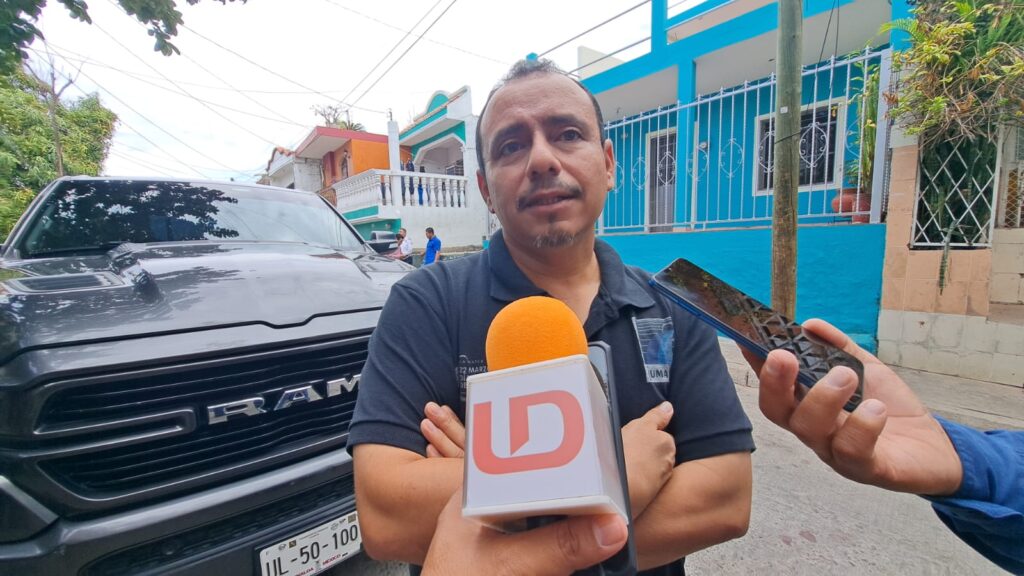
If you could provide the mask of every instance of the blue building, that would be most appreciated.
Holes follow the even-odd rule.
[[[578,72],[583,83],[596,94],[616,153],[617,185],[609,194],[598,229],[603,238],[617,247],[627,262],[655,271],[677,257],[687,257],[765,302],[770,300],[773,135],[778,4],[765,0],[709,0],[697,5],[651,0],[650,51],[626,62],[581,48]],[[892,38],[878,31],[885,23],[910,13],[904,0],[806,0],[804,8],[802,111],[801,115],[797,315],[800,320],[818,315],[838,325],[870,349],[875,349],[885,246],[884,214],[889,147],[884,97],[889,85]]]

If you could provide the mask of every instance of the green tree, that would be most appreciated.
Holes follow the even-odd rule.
[[[41,32],[35,25],[47,0],[5,0],[0,3],[0,72],[10,73],[28,58],[26,48],[36,38],[42,38]],[[178,33],[178,26],[183,23],[182,14],[176,8],[178,0],[116,0],[127,14],[135,17],[149,28],[148,34],[155,39],[154,50],[170,55],[179,51],[169,40]],[[59,0],[68,10],[72,17],[87,23],[92,22],[85,0]],[[236,1],[244,3],[248,0],[214,0],[223,4]],[[201,0],[185,0],[190,5],[196,4]]]
[[[23,72],[0,77],[0,238],[5,238],[22,212],[37,192],[57,176],[54,141],[43,89],[36,80]],[[116,114],[102,106],[97,95],[93,94],[74,101],[57,103],[57,119],[63,145],[62,159],[67,174],[98,175],[109,151],[115,127]]]

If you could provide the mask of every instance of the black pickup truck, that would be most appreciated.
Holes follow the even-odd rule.
[[[41,192],[0,249],[0,574],[41,575],[175,574],[292,576],[313,573],[358,554],[361,541],[354,501],[352,464],[344,448],[369,337],[391,285],[412,267],[376,254],[326,201],[312,193],[235,183],[63,177]]]

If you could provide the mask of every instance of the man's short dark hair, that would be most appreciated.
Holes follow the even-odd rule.
[[[424,230],[427,232],[432,234],[434,233],[434,229],[432,227],[428,227]]]
[[[589,98],[595,112],[600,140],[603,144],[605,137],[603,115],[599,105],[593,93],[577,79],[569,76],[550,60],[544,59],[522,59],[515,63],[501,80],[494,87],[489,93],[479,117],[476,128],[476,153],[479,171],[486,176],[482,137],[482,123],[488,107],[495,94],[502,88],[511,82],[535,75],[544,74],[551,74],[564,75],[580,87]]]

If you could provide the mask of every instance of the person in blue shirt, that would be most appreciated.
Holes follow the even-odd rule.
[[[427,227],[425,232],[428,240],[426,247],[423,264],[427,265],[435,262],[441,249],[441,241],[435,234],[433,227]]]
[[[997,565],[1015,574],[1024,574],[1024,431],[981,431],[933,416],[906,384],[891,369],[857,345],[838,329],[821,320],[808,320],[803,328],[860,359],[864,365],[864,401],[850,414],[842,409],[855,390],[858,377],[846,367],[834,368],[799,401],[794,394],[798,369],[796,357],[782,350],[772,351],[764,361],[745,351],[744,355],[760,377],[759,402],[762,412],[772,422],[793,433],[823,461],[840,474],[855,481],[892,490],[925,496],[941,520],[961,539]]]

